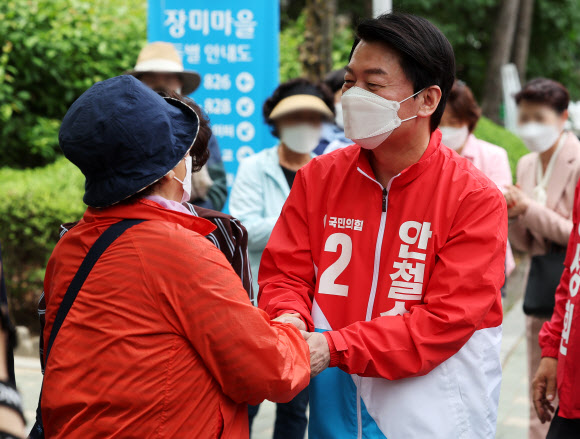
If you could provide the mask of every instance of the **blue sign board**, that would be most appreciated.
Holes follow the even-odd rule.
[[[276,141],[263,121],[262,104],[278,85],[279,73],[279,1],[262,0],[149,0],[148,19],[148,38],[150,42],[158,41],[171,42],[182,56],[185,69],[197,71],[201,76],[201,85],[192,95],[195,101],[204,108],[210,118],[213,132],[219,142],[228,178],[228,187],[231,187],[240,160],[260,150],[273,146]]]

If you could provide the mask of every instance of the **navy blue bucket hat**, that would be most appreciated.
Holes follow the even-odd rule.
[[[59,134],[59,144],[65,156],[82,171],[86,179],[84,201],[88,206],[100,208],[111,206],[139,192],[159,180],[179,164],[193,145],[199,129],[199,119],[194,110],[179,100],[162,97],[132,76],[124,75],[96,83],[75,101],[64,117]]]

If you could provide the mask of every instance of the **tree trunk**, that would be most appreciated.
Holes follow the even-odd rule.
[[[514,35],[518,13],[519,0],[502,0],[498,18],[494,31],[488,67],[486,75],[482,105],[483,114],[497,123],[500,123],[499,110],[502,98],[501,66],[509,62],[514,39]]]
[[[334,18],[336,14],[336,0],[307,0],[306,8],[305,41],[301,50],[300,59],[303,65],[303,70],[306,77],[313,81],[320,81],[326,74],[332,70],[332,44],[334,33]]]
[[[525,83],[528,56],[532,27],[534,0],[520,0],[518,19],[517,31],[515,35],[513,60],[518,70],[521,84]]]

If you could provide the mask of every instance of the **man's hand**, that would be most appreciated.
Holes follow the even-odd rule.
[[[309,346],[310,352],[311,374],[311,378],[316,376],[329,366],[330,360],[330,350],[325,336],[321,333],[314,332],[310,333],[302,331],[302,333]]]
[[[306,331],[307,329],[306,325],[302,319],[301,319],[299,314],[295,313],[294,314],[290,313],[286,313],[281,315],[273,320],[278,322],[292,324],[301,331]]]
[[[552,417],[551,413],[554,413],[555,409],[551,402],[556,398],[557,386],[557,359],[549,357],[544,357],[541,361],[537,372],[532,383],[533,401],[538,417],[542,423],[549,422]]]

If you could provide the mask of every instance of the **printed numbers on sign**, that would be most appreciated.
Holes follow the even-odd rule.
[[[209,98],[204,99],[204,108],[207,113],[211,115],[213,114],[222,115],[227,115],[231,113],[231,102],[229,99]]]
[[[208,90],[229,90],[231,87],[231,80],[229,74],[205,74],[204,77],[204,88]]]
[[[325,245],[324,250],[328,252],[337,253],[339,245],[341,248],[341,253],[337,260],[324,271],[320,277],[318,293],[322,294],[327,294],[347,297],[348,293],[348,285],[337,284],[336,280],[346,268],[350,262],[352,257],[352,241],[350,236],[343,233],[334,233],[327,238]]]

